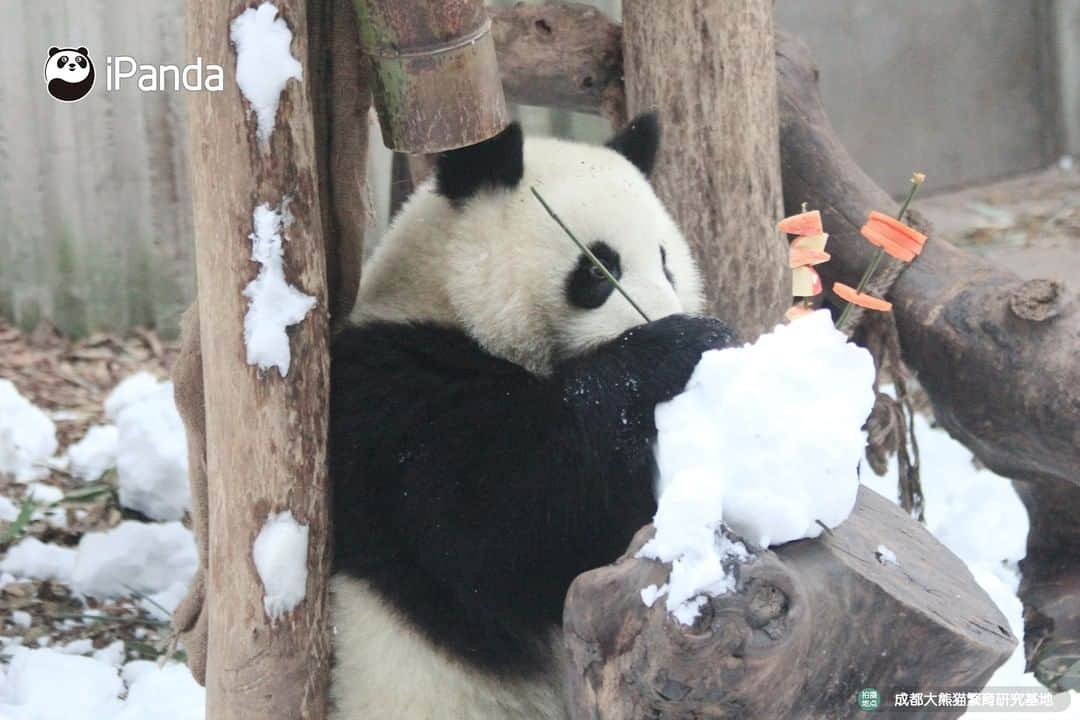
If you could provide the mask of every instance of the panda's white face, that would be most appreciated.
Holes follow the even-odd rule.
[[[86,52],[68,48],[56,50],[45,63],[45,75],[47,83],[57,79],[73,84],[78,84],[87,79],[92,71],[92,66]]]
[[[487,350],[539,374],[547,374],[556,360],[581,353],[645,321],[642,317],[583,256],[579,249],[532,195],[534,187],[580,241],[586,244],[605,264],[651,321],[675,313],[700,313],[702,306],[702,285],[687,242],[639,169],[615,149],[538,137],[524,142],[522,175],[516,184],[482,188],[455,204],[438,192],[440,180],[427,181],[407,204],[364,270],[354,320],[433,321],[461,327]]]

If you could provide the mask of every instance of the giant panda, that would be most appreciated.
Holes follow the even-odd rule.
[[[438,156],[433,178],[418,188],[364,268],[356,307],[331,348],[330,472],[334,495],[335,555],[331,592],[335,660],[330,691],[337,720],[563,720],[561,620],[565,593],[576,574],[614,561],[654,512],[654,407],[683,390],[703,350],[729,345],[732,333],[717,319],[702,317],[702,284],[687,243],[647,181],[660,142],[657,119],[651,115],[638,118],[603,147],[524,136],[516,123],[488,142]],[[651,321],[645,320],[586,258],[530,192],[533,187],[618,280]]]

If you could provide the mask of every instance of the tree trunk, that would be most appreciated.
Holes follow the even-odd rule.
[[[775,226],[782,210],[775,66],[771,0],[688,0],[674,4],[647,0],[626,0],[623,11],[625,78],[628,115],[659,109],[664,133],[658,165],[653,177],[653,185],[690,241],[705,280],[708,307],[712,313],[728,322],[745,341],[780,323],[792,297],[786,245]]]
[[[303,82],[290,81],[281,98],[275,129],[265,150],[256,137],[255,118],[233,81],[221,93],[191,93],[190,116],[202,364],[205,387],[206,454],[210,527],[207,584],[207,716],[219,720],[274,717],[322,720],[326,713],[326,687],[330,645],[326,622],[327,576],[329,571],[326,452],[329,324],[324,220],[315,129],[316,90],[322,81],[321,55],[316,53],[308,28],[321,28],[329,5],[315,0],[278,0],[277,7],[293,34],[292,53],[304,67]],[[285,378],[275,369],[263,372],[246,363],[243,321],[248,307],[241,292],[259,269],[250,259],[254,209],[264,203],[276,208],[286,204],[293,221],[284,230],[284,270],[289,283],[317,300],[317,306],[290,330],[291,365]],[[253,561],[252,544],[270,515],[288,511],[309,530],[306,596],[286,617],[272,624],[263,607],[263,587]],[[188,6],[189,54],[222,64],[229,79],[235,77],[237,55],[229,43],[230,23],[249,3],[191,1]]]

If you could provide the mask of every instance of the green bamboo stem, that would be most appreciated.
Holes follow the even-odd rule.
[[[634,308],[643,318],[646,322],[650,322],[650,318],[645,313],[623,288],[616,278],[612,275],[603,263],[593,254],[591,250],[578,239],[557,214],[547,203],[534,187],[529,187],[532,193],[547,212],[586,256],[594,266],[598,268],[612,285]]]

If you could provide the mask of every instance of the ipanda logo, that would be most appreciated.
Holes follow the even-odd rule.
[[[45,66],[45,80],[48,91],[53,98],[63,102],[77,102],[86,96],[95,84],[95,72],[94,65],[85,47],[73,48],[51,47]]]
[[[106,60],[106,91],[111,92],[133,84],[142,92],[182,91],[200,91],[219,92],[223,90],[224,71],[220,65],[205,64],[200,56],[195,63],[184,66],[139,64],[134,58],[127,56],[108,56]],[[72,103],[84,99],[95,85],[95,66],[86,47],[54,47],[50,48],[45,65],[45,82],[50,95],[61,102]]]

